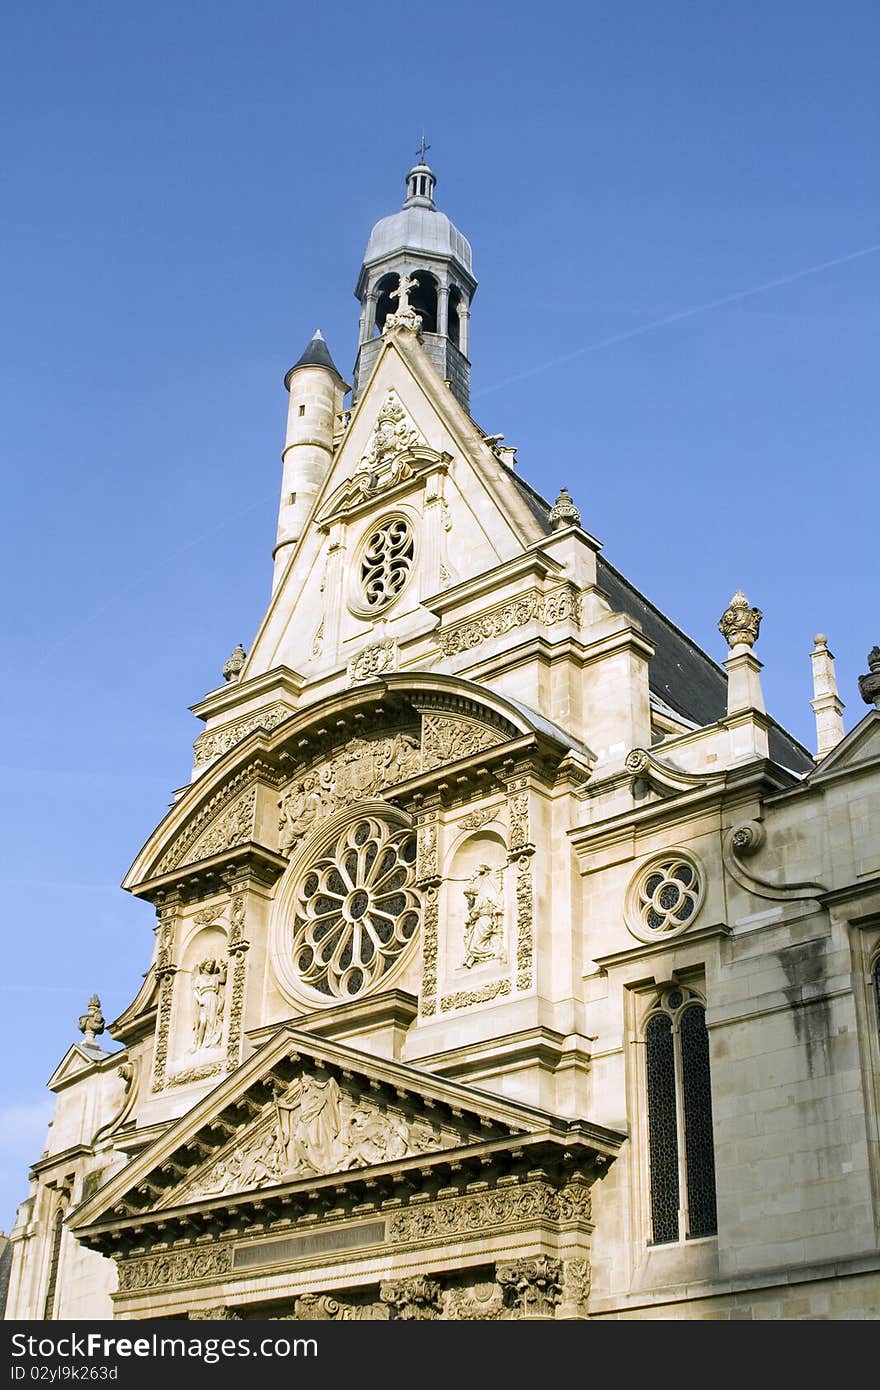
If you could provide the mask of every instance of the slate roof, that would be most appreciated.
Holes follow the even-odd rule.
[[[639,622],[645,635],[657,649],[650,668],[650,690],[677,713],[701,726],[716,722],[726,714],[727,678],[722,668],[658,609],[600,554],[597,558],[597,579],[599,587],[606,593],[614,611],[626,613]],[[770,755],[772,760],[797,773],[810,771],[816,765],[809,752],[775,721],[769,732]],[[552,530],[549,518],[550,504],[510,467],[501,465],[533,515],[548,535]]]

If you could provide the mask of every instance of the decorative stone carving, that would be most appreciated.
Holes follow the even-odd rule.
[[[388,639],[366,647],[361,653],[348,664],[348,684],[353,685],[372,679],[388,671],[395,669],[397,665],[397,645],[395,640]]]
[[[467,718],[425,713],[422,720],[422,769],[426,772],[474,754],[504,742],[504,736],[497,730]]]
[[[359,462],[357,471],[364,470],[375,477],[388,469],[390,464],[400,455],[425,442],[394,390],[389,389],[377,417],[367,448]],[[389,481],[398,481],[396,476]]]
[[[517,627],[536,621],[547,626],[567,620],[580,625],[580,596],[568,583],[545,594],[536,589],[528,591],[520,597],[490,610],[476,618],[462,621],[441,629],[439,639],[444,656],[454,656],[470,650],[495,637],[503,635]]]
[[[766,831],[760,821],[745,821],[725,831],[722,843],[722,857],[725,869],[740,887],[760,898],[778,901],[796,901],[816,898],[828,891],[826,886],[812,881],[783,883],[765,879],[752,871],[741,861],[756,854],[766,844]]]
[[[380,1286],[380,1299],[389,1305],[391,1318],[395,1320],[431,1320],[440,1318],[442,1309],[442,1290],[439,1282],[426,1276],[415,1276],[407,1279],[383,1282]]]
[[[505,1311],[502,1291],[497,1282],[478,1282],[469,1287],[448,1289],[445,1294],[443,1316],[444,1320],[499,1320],[505,1317]]]
[[[189,1201],[236,1191],[245,1191],[304,1176],[340,1172],[368,1166],[439,1148],[441,1140],[426,1123],[405,1121],[342,1091],[332,1075],[322,1080],[305,1070],[285,1088],[279,1088],[273,1101],[265,1107],[263,1117],[244,1135],[234,1140],[202,1175],[196,1178],[185,1199]]]
[[[518,791],[509,796],[509,814],[510,822],[509,847],[511,852],[519,852],[530,847],[529,804],[528,791]],[[526,785],[517,782],[517,786]]]
[[[417,278],[400,274],[397,288],[389,292],[389,298],[398,299],[398,306],[395,313],[387,316],[383,329],[383,336],[402,330],[406,332],[418,333],[421,327],[422,320],[409,303],[408,296],[409,291],[418,285]]]
[[[240,1060],[241,1040],[246,978],[246,959],[249,943],[244,937],[245,915],[245,896],[239,895],[232,900],[230,912],[231,925],[227,948],[232,964],[232,978],[230,992],[230,1006],[226,1050],[226,1060],[227,1070],[234,1070]]]
[[[311,645],[311,656],[316,659],[322,654],[324,637],[324,618],[322,617],[316,630]]]
[[[105,1030],[105,1020],[101,1010],[100,998],[96,993],[90,997],[86,1012],[79,1018],[78,1025],[79,1029],[84,1035],[84,1042],[86,1046],[96,1046],[96,1037],[101,1035]]]
[[[306,1294],[294,1300],[294,1320],[389,1320],[389,1309],[387,1305],[374,1301],[358,1301],[325,1294]]]
[[[497,1266],[496,1277],[503,1290],[505,1305],[515,1310],[524,1318],[551,1318],[555,1316],[555,1309],[562,1296],[561,1262],[543,1255],[532,1259],[521,1259]]]
[[[153,1068],[153,1091],[161,1090],[165,1086],[166,1078],[174,977],[176,970],[174,963],[174,939],[178,910],[178,903],[170,903],[160,907],[157,928],[157,949],[154,970],[159,989]]]
[[[563,1263],[563,1275],[562,1298],[579,1316],[587,1317],[587,1308],[591,1287],[591,1268],[589,1262],[584,1260],[570,1260]]]
[[[344,826],[333,843],[319,859],[304,866],[295,888],[289,952],[298,981],[327,999],[353,999],[371,988],[393,967],[419,928],[420,902],[415,890],[416,841],[412,829],[372,815]]]
[[[474,1194],[465,1194],[407,1207],[392,1214],[389,1223],[389,1240],[401,1244],[462,1237],[483,1231],[491,1231],[544,1221],[556,1223],[589,1222],[591,1214],[590,1190],[584,1183],[572,1183],[559,1190],[544,1182],[527,1182]]]
[[[170,1285],[199,1281],[227,1274],[232,1270],[233,1249],[231,1244],[212,1244],[208,1247],[145,1257],[118,1260],[119,1293],[136,1293]]]
[[[479,864],[463,891],[468,908],[465,924],[463,966],[467,968],[491,961],[507,961],[504,946],[504,895],[501,875],[503,871],[486,864]]]
[[[739,589],[733,596],[728,607],[723,614],[717,626],[731,649],[738,645],[753,646],[757,639],[763,614],[759,609],[750,607],[747,598]]]
[[[459,828],[473,830],[481,829],[495,819],[498,813],[497,808],[474,809],[458,822]]]
[[[517,987],[522,990],[531,989],[533,980],[533,894],[531,860],[526,854],[516,861],[517,946]]]
[[[215,831],[222,825],[228,830],[225,813],[230,809],[242,818],[243,840],[249,838],[252,828],[252,818],[248,822],[248,811],[255,807],[256,791],[253,784],[259,774],[268,781],[277,781],[277,775],[255,759],[232,777],[205,803],[183,831],[177,835],[160,859],[153,872],[158,875],[167,873],[182,863],[194,862],[206,856],[204,849],[204,839],[213,840]],[[217,849],[212,848],[207,853],[216,853]]]
[[[564,487],[560,490],[554,505],[550,511],[549,516],[551,527],[555,532],[569,526],[581,526],[581,515],[579,509],[574,505],[568,489]]]
[[[230,682],[238,680],[246,660],[246,652],[242,645],[238,643],[224,665],[222,673],[225,681]]]
[[[192,1030],[193,1036],[190,1052],[195,1053],[216,1047],[221,1043],[224,1012],[227,969],[225,962],[207,957],[199,963],[192,977],[192,988],[194,1011]]]
[[[436,885],[432,884],[422,889],[423,911],[423,951],[421,1010],[424,1015],[432,1015],[436,1010],[439,919],[439,892]]]
[[[263,711],[223,726],[216,730],[206,731],[197,738],[194,744],[194,762],[198,766],[210,761],[230,750],[257,728],[262,728],[268,731],[273,729],[292,713],[283,704],[274,704]]]
[[[880,647],[874,646],[868,654],[867,660],[869,672],[859,677],[859,688],[861,696],[866,704],[872,704],[880,710]]]
[[[508,995],[513,991],[510,978],[503,978],[488,982],[479,988],[471,991],[457,991],[451,994],[443,996],[441,1000],[441,1011],[446,1012],[487,1002],[501,995]]]
[[[340,752],[322,764],[307,771],[288,787],[279,799],[280,850],[289,855],[302,838],[337,809],[366,798],[377,796],[383,788],[409,779],[419,773],[419,742],[413,735],[401,734],[370,740],[355,738]]]
[[[253,831],[256,800],[256,789],[252,788],[224,813],[202,838],[198,840],[184,862],[195,862],[247,842],[252,837]]]

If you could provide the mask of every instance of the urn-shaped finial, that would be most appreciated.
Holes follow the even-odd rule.
[[[563,486],[558,495],[556,501],[549,514],[551,526],[554,531],[570,526],[581,526],[581,517],[579,509],[574,505],[568,489]]]
[[[880,710],[880,647],[874,646],[868,654],[867,659],[869,672],[859,677],[859,687],[862,698],[866,704],[872,704]]]
[[[84,1040],[87,1045],[95,1045],[96,1037],[102,1034],[105,1030],[105,1020],[102,1014],[100,1000],[98,994],[93,994],[90,998],[86,1012],[79,1018],[78,1025],[79,1029],[84,1035]]]
[[[738,590],[733,596],[718,625],[720,631],[731,649],[738,645],[753,646],[757,639],[763,614],[760,609],[750,607],[748,600],[742,591]]]
[[[226,681],[230,682],[238,679],[245,663],[246,658],[246,654],[242,645],[238,644],[233,651],[223,667],[223,676]]]

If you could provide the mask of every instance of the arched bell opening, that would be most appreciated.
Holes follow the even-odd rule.
[[[433,334],[437,333],[438,299],[436,278],[428,272],[419,270],[414,273],[416,284],[409,292],[409,303],[422,320],[421,331]]]
[[[461,291],[454,287],[450,291],[448,305],[448,319],[447,336],[454,346],[460,349],[461,345],[461,329],[459,315],[460,308],[462,304],[462,296]]]

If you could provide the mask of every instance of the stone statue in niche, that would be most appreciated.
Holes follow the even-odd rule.
[[[209,958],[201,961],[194,972],[192,983],[194,1007],[192,1053],[219,1046],[221,1042],[224,1006],[224,992],[227,976],[227,967],[224,961]]]
[[[502,877],[503,868],[496,869],[486,864],[479,864],[463,889],[468,911],[465,923],[463,965],[467,968],[491,961],[505,961],[504,938],[504,901]]]

